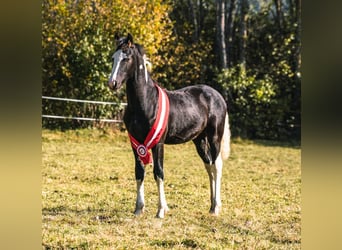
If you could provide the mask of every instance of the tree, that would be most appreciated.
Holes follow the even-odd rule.
[[[179,0],[173,2],[173,8],[169,15],[174,24],[173,27],[173,39],[168,45],[168,53],[164,56],[169,59],[165,64],[155,68],[156,71],[163,72],[163,76],[158,78],[158,81],[162,83],[170,89],[174,89],[190,85],[203,83],[208,84],[213,84],[213,77],[216,64],[213,40],[216,31],[214,30],[216,20],[215,5],[210,1]]]
[[[295,9],[294,20],[296,25],[295,26],[295,43],[296,45],[294,54],[296,59],[295,62],[294,71],[295,71],[297,76],[299,76],[300,72],[301,64],[301,27],[302,29],[301,22],[301,0],[295,0]],[[290,8],[293,9],[293,8],[294,7]]]
[[[131,32],[139,43],[143,44],[153,64],[152,77],[165,87],[173,89],[196,84],[208,84],[220,91],[227,101],[231,118],[233,136],[274,139],[300,138],[301,52],[301,0],[183,0],[165,1],[121,0],[113,2],[100,0],[78,1],[54,0],[44,0],[42,8],[43,94],[57,96],[103,100],[114,100],[113,96],[104,84],[111,69],[111,58],[114,48],[114,31]],[[82,114],[88,112],[84,107],[56,106],[44,103],[44,108],[54,111],[65,111],[69,114]],[[105,109],[93,110],[97,116],[109,114]],[[123,91],[116,96],[122,99]]]
[[[240,17],[239,36],[240,34],[239,41],[239,63],[242,70],[243,71],[247,70],[246,69],[246,56],[247,36],[247,15],[249,6],[248,1],[249,0],[241,0],[240,7]]]
[[[225,40],[226,28],[226,23],[225,19],[226,15],[226,4],[225,0],[216,0],[217,21],[217,36],[218,52],[220,60],[220,69],[226,69],[228,65],[227,58],[226,39]]]
[[[283,24],[283,19],[282,4],[282,0],[274,0],[275,9],[276,11],[276,15],[275,19],[279,30],[281,30],[283,25],[282,22]]]
[[[131,32],[136,38],[137,42],[143,44],[148,55],[156,66],[164,64],[167,59],[163,55],[171,38],[172,24],[168,16],[170,6],[161,0],[151,1],[110,1],[94,0],[88,1],[44,0],[42,4],[42,59],[43,81],[42,91],[43,95],[61,97],[94,100],[114,101],[123,100],[124,96],[123,91],[114,96],[106,85],[111,69],[112,61],[111,57],[115,49],[115,42],[114,35],[116,31],[124,33]],[[43,101],[43,113],[69,116],[89,115],[98,117],[109,116],[119,107],[113,107],[108,110],[104,108],[95,109],[95,107]],[[83,125],[78,123],[66,123],[54,120],[43,120],[45,126],[62,126],[70,124],[77,127]]]
[[[233,43],[234,23],[235,16],[234,13],[236,0],[231,0],[229,1],[230,3],[229,8],[227,14],[226,20],[227,20],[226,28],[226,32],[227,50],[227,56],[228,66],[231,67],[233,62],[232,58],[231,60],[232,55]]]
[[[218,73],[217,78],[218,85],[222,86],[221,92],[225,95],[230,108],[233,134],[247,137],[268,138],[277,139],[300,138],[300,27],[300,18],[298,14],[300,10],[299,1],[292,0],[284,1],[270,1],[264,4],[260,1],[239,0],[237,4],[233,29],[229,69]],[[238,47],[238,53],[234,53]]]

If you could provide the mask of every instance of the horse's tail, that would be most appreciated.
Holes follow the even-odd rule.
[[[225,120],[224,131],[223,136],[221,142],[221,155],[223,160],[229,159],[228,158],[230,154],[230,135],[231,137],[229,122],[228,113],[226,113]]]

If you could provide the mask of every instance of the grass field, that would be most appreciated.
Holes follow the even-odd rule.
[[[42,239],[43,249],[160,249],[164,248],[181,249],[300,249],[301,243],[301,152],[300,148],[275,142],[232,140],[230,159],[224,162],[222,185],[222,210],[220,216],[214,217],[208,213],[210,205],[208,176],[202,163],[197,155],[193,143],[173,146],[165,145],[165,193],[170,210],[163,219],[155,218],[157,207],[157,187],[154,181],[151,167],[147,168],[145,183],[145,194],[146,204],[145,213],[138,218],[133,215],[136,193],[136,186],[134,174],[134,161],[126,133],[91,129],[62,132],[42,130]]]

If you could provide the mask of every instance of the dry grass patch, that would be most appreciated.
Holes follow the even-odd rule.
[[[94,129],[62,132],[42,130],[42,175],[43,179],[42,192],[42,242],[45,249],[61,248],[66,249],[157,249],[165,248],[180,249],[190,248],[197,249],[300,249],[301,238],[300,193],[301,182],[300,161],[300,148],[272,142],[235,140],[232,144],[231,158],[224,163],[222,186],[222,211],[219,217],[209,216],[209,182],[205,169],[198,156],[192,143],[174,146],[167,145],[165,149],[165,191],[170,211],[163,220],[154,218],[157,210],[157,189],[151,168],[147,169],[145,186],[146,212],[138,218],[133,215],[135,196],[134,161],[126,134],[121,132],[112,132]]]

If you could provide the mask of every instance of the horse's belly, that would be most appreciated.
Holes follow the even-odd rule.
[[[165,144],[181,144],[191,140],[192,139],[179,137],[176,136],[172,136],[174,137],[169,137],[165,140]]]
[[[201,122],[203,123],[194,123],[191,125],[183,127],[182,126],[169,128],[165,141],[165,144],[179,144],[184,143],[190,141],[194,139],[200,134],[202,133],[204,128],[205,128],[205,122]]]

